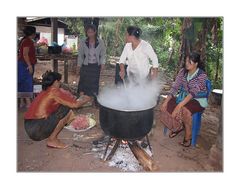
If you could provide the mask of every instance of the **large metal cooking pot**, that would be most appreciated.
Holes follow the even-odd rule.
[[[108,107],[106,107],[100,104],[100,109],[99,113],[100,125],[103,130],[105,134],[109,135],[112,137],[118,138],[126,140],[135,140],[140,139],[147,135],[150,131],[152,127],[153,123],[153,110],[155,106],[149,108],[145,110],[137,110],[131,111],[127,110],[125,111],[112,109]]]

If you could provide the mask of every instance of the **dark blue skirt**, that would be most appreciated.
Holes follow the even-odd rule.
[[[18,63],[18,93],[28,93],[32,94],[33,92],[33,74],[30,74],[28,68],[27,70],[28,66],[25,62],[19,60]],[[33,67],[34,70],[34,65],[32,65]]]
[[[98,95],[99,89],[99,80],[100,76],[101,66],[97,64],[90,64],[86,65],[83,65],[80,69],[80,78],[78,86],[78,95],[80,92],[84,92],[85,95],[92,96]]]
[[[60,106],[60,107],[46,119],[30,119],[32,120],[25,119],[24,124],[25,130],[27,134],[32,140],[39,141],[43,140],[49,137],[52,133],[58,124],[61,119],[62,119],[69,113],[70,109],[71,108],[61,105]]]

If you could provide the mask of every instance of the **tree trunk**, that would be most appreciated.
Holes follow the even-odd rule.
[[[124,20],[124,18],[118,18],[117,22],[116,23],[115,38],[115,42],[114,46],[115,50],[114,56],[116,56],[117,52],[117,48],[119,47],[120,35],[119,37],[120,31],[120,27]]]
[[[208,29],[207,26],[208,20],[206,19],[204,19],[202,27],[203,28],[201,34],[201,43],[200,41],[201,45],[200,54],[201,54],[201,58],[203,65],[205,64],[206,60],[206,38]]]
[[[177,75],[183,64],[184,55],[185,49],[185,43],[184,32],[185,28],[184,30],[184,24],[183,24],[182,23],[181,34],[182,32],[181,37],[181,44],[179,50],[179,56],[178,65],[176,71],[174,75],[174,79],[175,79]],[[184,20],[183,22],[184,23]]]
[[[218,79],[219,68],[220,60],[219,62],[220,53],[218,47],[218,28],[217,19],[215,18],[213,18],[213,22],[212,33],[212,40],[217,50],[217,54],[216,65],[216,70],[214,82],[216,83]]]
[[[183,19],[181,32],[182,34],[181,39],[181,43],[179,51],[179,55],[178,67],[176,71],[175,76],[175,78],[177,74],[183,65],[184,65],[184,61],[185,55],[187,55],[191,52],[192,48],[192,40],[189,40],[191,39],[187,37],[189,31],[193,30],[193,28],[192,19],[187,17]]]
[[[219,56],[220,54],[218,49],[217,52],[217,56],[216,69],[215,77],[214,82],[216,83],[218,79],[219,66],[220,62],[219,60]]]
[[[174,52],[175,48],[174,50],[175,43],[174,43],[171,48],[172,48],[168,59],[167,64],[171,64],[172,63],[172,59]]]
[[[220,118],[219,120],[220,122],[218,130],[217,137],[215,144],[211,147],[209,158],[211,164],[214,168],[214,169],[218,171],[222,171],[223,169],[223,141],[222,134],[223,128],[222,111],[222,107],[221,105]],[[217,49],[217,53],[216,66],[215,82],[217,82],[218,78],[219,67],[220,61],[219,62],[220,53],[218,47],[219,42],[218,35],[218,27],[217,20],[218,19],[214,18],[210,21],[212,21],[212,26],[211,30],[212,34],[212,40],[214,44],[214,45]],[[221,100],[222,101],[223,97]],[[222,105],[222,102],[221,103]]]

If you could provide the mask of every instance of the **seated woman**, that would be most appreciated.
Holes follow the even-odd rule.
[[[207,75],[203,70],[203,66],[200,60],[200,55],[194,52],[187,56],[186,56],[184,68],[180,70],[172,87],[169,94],[161,106],[160,110],[162,115],[160,119],[168,128],[173,127],[166,124],[175,123],[179,123],[176,131],[172,131],[169,136],[171,138],[175,137],[179,133],[184,129],[183,126],[185,126],[185,135],[182,143],[180,144],[187,148],[191,145],[192,123],[192,114],[198,112],[202,112],[208,104],[207,98],[198,98],[198,94],[202,93],[207,91],[206,85]],[[174,97],[182,86],[184,92],[181,93],[182,99]],[[166,121],[166,115],[171,115],[167,118],[171,121]],[[175,119],[172,122],[171,119]]]
[[[91,98],[87,96],[82,96],[81,100],[77,99],[69,92],[60,88],[61,73],[53,72],[47,72],[43,75],[42,86],[43,91],[34,99],[24,117],[25,121],[25,130],[29,137],[33,140],[39,141],[47,138],[47,147],[59,148],[59,149],[68,147],[67,145],[61,142],[57,137],[60,132],[66,124],[70,123],[74,118],[74,114],[71,108],[78,108],[87,102],[91,101]]]

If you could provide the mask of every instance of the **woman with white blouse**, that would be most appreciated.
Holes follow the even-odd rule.
[[[127,28],[126,37],[126,42],[127,42],[124,48],[119,61],[120,71],[119,75],[123,81],[127,73],[127,75],[130,81],[135,81],[133,82],[139,83],[144,80],[148,78],[153,79],[157,78],[158,68],[159,65],[157,56],[152,47],[149,43],[139,38],[142,32],[140,28],[134,26],[130,26]],[[124,67],[126,64],[127,65],[126,74]]]

